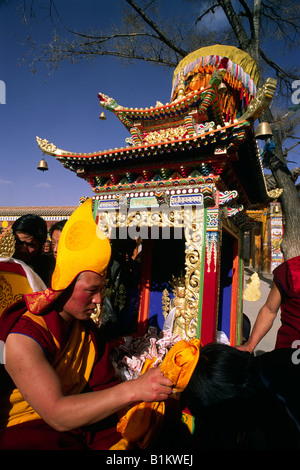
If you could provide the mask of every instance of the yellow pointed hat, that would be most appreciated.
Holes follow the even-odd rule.
[[[53,290],[62,290],[69,286],[74,279],[83,271],[92,271],[100,274],[104,273],[110,260],[111,252],[110,242],[99,228],[95,222],[92,211],[92,197],[77,208],[65,225],[63,229],[59,240],[55,270],[52,277],[51,286]]]

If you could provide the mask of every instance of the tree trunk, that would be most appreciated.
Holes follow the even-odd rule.
[[[283,155],[281,141],[277,131],[275,131],[273,135],[273,139],[275,146],[274,151],[268,151],[265,156],[267,164],[277,183],[278,188],[282,188],[283,192],[279,199],[281,203],[284,216],[284,234],[281,246],[281,249],[285,260],[300,255],[300,202],[298,192],[292,175],[288,168]],[[268,108],[262,117],[268,122],[273,122],[273,117],[271,112]]]
[[[282,205],[282,209],[284,216],[284,234],[281,246],[281,250],[285,260],[300,255],[300,202],[298,193],[292,175],[287,166],[282,149],[282,143],[278,131],[274,131],[273,138],[275,146],[274,151],[268,151],[264,156],[268,167],[272,173],[277,183],[278,188],[282,188],[283,192],[279,199]],[[258,88],[262,87],[264,83],[263,75],[259,65],[259,40],[260,14],[261,4],[260,0],[255,0],[253,11],[250,10],[246,2],[244,3],[245,13],[248,18],[251,38],[249,38],[241,22],[232,5],[232,0],[219,0],[218,2],[222,8],[228,20],[239,43],[239,47],[250,55],[256,62],[259,72]],[[260,118],[270,123],[274,121],[271,110],[268,108]]]

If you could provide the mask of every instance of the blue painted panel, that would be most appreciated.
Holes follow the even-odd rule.
[[[230,336],[231,305],[232,283],[233,252],[234,243],[234,239],[224,231],[222,235],[221,259],[220,282],[219,310],[218,323],[218,330],[224,332],[229,340]]]

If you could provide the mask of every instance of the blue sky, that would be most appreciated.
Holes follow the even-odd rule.
[[[26,52],[22,42],[27,33],[20,16],[14,12],[20,0],[11,0],[7,6],[0,8],[0,79],[6,84],[6,104],[0,104],[0,206],[53,205],[77,205],[80,197],[93,195],[89,184],[64,167],[51,156],[45,156],[50,171],[42,172],[36,169],[42,154],[36,143],[36,136],[45,138],[60,148],[77,152],[91,152],[125,146],[125,138],[129,136],[127,130],[112,113],[106,111],[107,121],[98,120],[102,110],[97,95],[100,91],[115,98],[122,106],[149,107],[155,104],[156,100],[167,102],[170,98],[173,69],[166,69],[149,65],[143,63],[127,66],[116,59],[104,57],[91,63],[82,61],[75,65],[65,63],[51,75],[40,66],[35,74],[30,73],[28,65],[19,66],[19,60]],[[68,12],[67,23],[72,28],[78,14],[82,21],[83,26],[96,21],[93,9],[94,0],[88,2],[64,0],[62,14]],[[119,0],[113,0],[106,3],[105,13],[97,22],[101,26],[115,18]],[[48,24],[45,20],[46,31],[42,21],[35,25],[32,21],[29,27],[40,37],[47,38]],[[80,3],[85,5],[84,18]]]
[[[102,57],[91,63],[81,61],[75,65],[64,63],[53,73],[49,75],[47,70],[40,66],[35,74],[31,74],[28,64],[20,66],[19,61],[27,51],[23,44],[27,33],[46,41],[50,39],[50,24],[48,20],[31,21],[27,27],[22,23],[21,12],[16,13],[16,7],[22,2],[18,0],[9,0],[8,4],[0,9],[0,79],[6,85],[6,104],[0,104],[0,206],[18,206],[77,205],[80,197],[93,195],[89,184],[64,167],[52,157],[45,155],[50,170],[42,173],[36,169],[42,154],[36,143],[36,136],[47,139],[61,149],[79,152],[91,152],[124,146],[128,132],[112,113],[106,112],[107,121],[98,120],[102,109],[96,94],[100,91],[114,98],[122,105],[131,107],[151,107],[159,100],[165,104],[170,98],[173,69],[152,66],[143,62],[136,65],[127,65],[113,58]],[[78,17],[83,28],[89,25],[101,27],[109,26],[112,20],[117,23],[121,12],[119,0],[103,1],[103,13],[99,15],[99,0],[62,0],[57,2],[63,22],[69,27],[79,27]],[[163,3],[166,8],[171,5],[173,12],[183,7],[180,0],[168,0]],[[215,22],[223,19],[218,17]]]

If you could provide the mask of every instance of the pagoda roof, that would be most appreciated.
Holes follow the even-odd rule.
[[[47,141],[37,138],[39,147],[43,152],[54,156],[66,168],[74,172],[80,177],[88,181],[95,193],[117,191],[123,191],[137,188],[140,181],[146,183],[149,178],[149,187],[155,188],[161,187],[163,181],[167,184],[172,185],[172,180],[176,179],[176,184],[180,184],[179,179],[184,184],[194,181],[198,182],[217,181],[222,189],[235,187],[245,196],[243,202],[246,206],[258,204],[269,199],[259,154],[251,125],[248,121],[244,121],[213,129],[196,136],[175,139],[168,141],[131,146],[90,153],[77,153],[63,151]],[[230,182],[224,180],[225,173]],[[178,176],[173,178],[177,170]]]
[[[37,137],[37,142],[42,152],[54,156],[66,168],[74,172],[89,183],[95,193],[120,192],[143,187],[157,187],[206,182],[210,180],[217,184],[221,190],[233,189],[238,191],[241,202],[247,207],[267,202],[269,196],[254,133],[254,122],[268,106],[273,97],[276,86],[276,80],[268,79],[263,87],[257,91],[255,87],[255,62],[245,53],[229,46],[224,47],[218,45],[211,48],[210,56],[201,56],[206,50],[200,50],[184,59],[177,69],[172,92],[173,98],[171,103],[163,104],[159,102],[149,108],[133,108],[119,105],[116,100],[102,93],[98,94],[101,106],[105,109],[114,113],[130,133],[124,147],[87,153],[79,153],[62,150],[46,140]],[[221,56],[226,52],[227,56]]]
[[[235,141],[241,140],[244,136],[246,130],[250,125],[248,121],[241,122],[237,121],[232,124],[227,123],[223,127],[219,125],[215,128],[209,128],[205,131],[197,135],[187,135],[180,137],[173,136],[169,139],[148,143],[148,142],[111,149],[86,153],[69,151],[63,150],[59,148],[54,144],[37,136],[36,139],[39,147],[44,154],[51,155],[66,166],[70,167],[74,164],[82,162],[93,162],[93,160],[101,161],[102,163],[106,160],[114,160],[114,157],[124,160],[130,159],[132,155],[136,154],[141,155],[152,154],[156,154],[155,150],[160,150],[163,154],[163,149],[180,148],[184,146],[205,146],[210,142],[215,143],[217,139],[224,141],[226,139],[231,141],[229,145],[229,150],[235,148]]]
[[[26,214],[33,214],[37,215],[41,217],[49,218],[54,217],[69,217],[73,213],[77,206],[2,206],[0,209],[0,219],[11,217],[9,218],[15,219],[20,217]]]
[[[210,118],[218,125],[225,126],[225,121],[222,115],[218,94],[215,91],[215,86],[209,85],[207,87],[192,91],[186,95],[171,102],[164,104],[157,101],[155,106],[143,108],[136,108],[120,106],[115,100],[100,92],[98,96],[101,105],[105,108],[113,112],[126,128],[130,131],[135,125],[146,129],[151,129],[162,126],[166,123],[170,125],[182,120],[184,116],[194,110],[197,110],[196,114],[199,121],[204,123],[208,118],[208,112]]]

